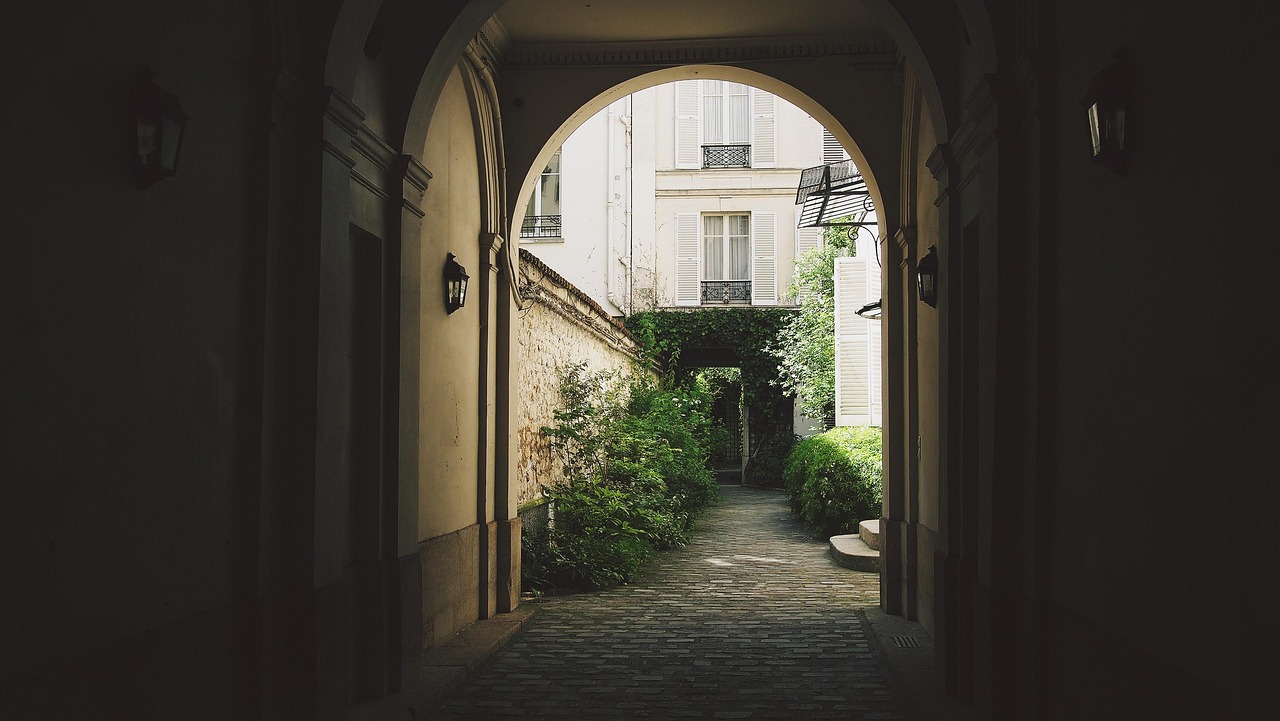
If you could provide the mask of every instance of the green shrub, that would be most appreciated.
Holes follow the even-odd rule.
[[[792,509],[808,527],[824,537],[855,532],[860,521],[880,518],[882,497],[881,429],[870,426],[836,427],[825,433],[807,438],[798,442],[787,458],[783,472],[785,486]]]
[[[654,552],[686,544],[693,518],[719,495],[718,484],[708,466],[707,445],[714,431],[710,396],[703,388],[665,386],[638,372],[628,377],[604,373],[588,373],[582,363],[563,370],[561,393],[565,406],[554,413],[558,424],[543,429],[564,464],[565,477],[543,490],[554,507],[554,520],[545,530],[522,537],[522,565],[525,588],[602,588],[630,581]]]

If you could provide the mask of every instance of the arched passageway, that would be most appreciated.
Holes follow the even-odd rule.
[[[7,518],[13,554],[0,701],[13,717],[341,717],[354,705],[415,687],[425,653],[456,630],[516,606],[511,411],[512,208],[544,151],[582,107],[648,73],[749,72],[784,83],[826,110],[865,158],[885,211],[886,471],[884,608],[933,630],[945,688],[992,718],[1204,718],[1262,695],[1266,633],[1230,633],[1196,622],[1205,600],[1187,591],[1187,569],[1253,630],[1269,630],[1256,581],[1275,553],[1264,427],[1269,357],[1256,351],[1258,331],[1274,326],[1262,284],[1243,282],[1239,260],[1265,253],[1259,181],[1252,176],[1266,112],[1254,84],[1270,24],[1253,5],[1211,7],[1190,24],[1181,8],[1150,9],[1135,0],[979,2],[975,0],[724,0],[720,2],[471,0],[224,3],[140,1],[125,9],[103,4],[33,7],[10,46],[18,57],[41,58],[14,81],[8,161],[24,175],[10,190],[12,354]],[[176,173],[140,189],[135,83],[142,62],[188,116]],[[1124,173],[1096,164],[1080,99],[1115,60],[1132,70]],[[1222,519],[1228,544],[1202,542],[1167,553],[1169,535],[1185,529],[1190,507]],[[442,271],[450,252],[469,270],[472,295],[450,314]],[[933,247],[939,262],[939,298],[916,300],[915,263]],[[1207,237],[1186,233],[1186,198],[1218,212]],[[1186,111],[1190,95],[1228,130],[1206,135],[1205,115]],[[857,107],[853,88],[869,88],[894,102]],[[868,50],[893,56],[888,67],[859,67]]]

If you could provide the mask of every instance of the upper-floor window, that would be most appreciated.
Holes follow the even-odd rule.
[[[745,84],[716,80],[704,80],[701,87],[702,105],[702,131],[703,167],[750,167],[751,131],[750,105],[751,88]]]
[[[701,79],[675,82],[675,163],[677,168],[776,168],[776,131],[775,127],[776,99],[772,94],[740,83],[718,80]]]
[[[519,235],[523,238],[558,238],[562,235],[560,197],[560,183],[561,151],[557,150],[540,176],[528,204]]]

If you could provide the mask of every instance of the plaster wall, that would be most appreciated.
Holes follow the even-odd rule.
[[[521,238],[520,245],[559,272],[613,315],[622,315],[622,310],[610,299],[619,297],[611,290],[617,286],[610,282],[609,274],[618,266],[617,253],[626,247],[610,234],[613,213],[624,213],[625,209],[613,195],[621,195],[620,187],[625,170],[617,167],[614,155],[618,150],[609,140],[622,129],[622,124],[614,115],[626,102],[618,101],[594,114],[561,144],[561,161],[560,196],[563,234],[556,238]],[[523,218],[523,208],[517,218]]]
[[[1186,43],[1241,47],[1228,15],[1216,15],[1206,23],[1187,24],[1170,12],[1140,23],[1129,8],[1093,1],[1053,13],[1061,56],[1052,117],[1059,131],[1048,149],[1060,172],[1047,197],[1061,211],[1051,229],[1059,243],[1045,251],[1052,269],[1049,315],[1057,333],[1047,361],[1055,371],[1044,392],[1056,402],[1045,442],[1052,447],[1052,595],[1064,614],[1061,642],[1075,652],[1100,633],[1116,638],[1125,649],[1144,648],[1191,678],[1210,680],[1219,688],[1240,688],[1252,674],[1231,637],[1212,625],[1181,626],[1203,606],[1186,589],[1186,571],[1196,569],[1197,584],[1223,592],[1256,575],[1269,561],[1252,553],[1225,553],[1222,543],[1191,543],[1175,554],[1160,549],[1186,516],[1189,499],[1203,499],[1220,512],[1216,525],[1237,549],[1251,547],[1247,508],[1274,507],[1262,501],[1262,486],[1274,486],[1242,468],[1233,450],[1250,434],[1232,408],[1240,397],[1259,397],[1253,389],[1233,396],[1233,388],[1252,387],[1257,377],[1242,372],[1259,327],[1245,320],[1270,306],[1239,304],[1227,315],[1207,299],[1237,298],[1245,283],[1239,264],[1257,257],[1239,229],[1253,214],[1242,210],[1249,163],[1233,163],[1230,145],[1256,138],[1235,125],[1258,116],[1247,107],[1260,102],[1229,53],[1200,56],[1179,51]],[[1132,125],[1132,158],[1124,176],[1089,161],[1089,137],[1079,103],[1092,74],[1111,62],[1110,52],[1127,45],[1134,62],[1133,110],[1147,120]],[[1201,107],[1232,107],[1231,131],[1205,133],[1199,119],[1178,109],[1190,93]],[[1270,615],[1256,593],[1224,594],[1234,616],[1256,618]],[[1186,198],[1194,208],[1210,212],[1216,220],[1205,233],[1188,233]],[[1185,252],[1168,252],[1169,236],[1183,237]],[[1082,521],[1107,533],[1080,534]]]
[[[254,199],[244,190],[256,183],[254,94],[241,76],[255,60],[249,43],[255,18],[247,7],[197,1],[180,7],[144,0],[125,13],[105,5],[31,7],[25,11],[9,50],[39,69],[14,78],[6,105],[26,110],[5,114],[4,150],[12,175],[6,184],[6,234],[12,249],[3,271],[6,342],[4,472],[1,533],[6,551],[5,620],[0,629],[0,678],[40,697],[40,712],[86,715],[80,688],[93,687],[103,708],[181,716],[188,693],[212,700],[200,715],[237,715],[246,698],[234,663],[246,640],[247,619],[232,606],[251,594],[256,554],[243,537],[257,504],[249,499],[246,473],[255,431],[255,349],[240,323],[260,310],[260,250],[251,232]],[[141,191],[135,183],[136,136],[131,95],[139,62],[158,70],[157,82],[178,96],[191,120],[178,175]],[[65,693],[57,683],[75,677]]]
[[[423,541],[462,529],[477,522],[478,482],[477,449],[480,418],[477,378],[480,369],[478,305],[475,298],[453,314],[447,314],[444,305],[443,268],[447,253],[452,252],[474,278],[481,273],[479,176],[473,120],[460,72],[454,71],[443,89],[422,158],[434,177],[423,199],[424,216],[421,233],[421,321],[424,327],[422,339],[420,414],[420,485],[418,515],[419,539]]]
[[[918,453],[908,507],[914,530],[914,592],[916,617],[925,628],[936,631],[937,593],[935,587],[938,569],[935,564],[940,547],[940,510],[945,501],[941,484],[945,461],[940,454],[941,435],[945,432],[941,416],[945,402],[937,369],[944,367],[940,357],[940,314],[937,310],[909,295],[905,301],[914,305],[916,328],[915,360],[916,366],[917,401],[915,412],[915,428],[918,439]],[[917,193],[915,200],[915,258],[923,257],[931,246],[941,244],[938,231],[942,221],[937,206],[938,186],[925,163],[939,142],[929,113],[920,112],[918,136],[912,161]]]

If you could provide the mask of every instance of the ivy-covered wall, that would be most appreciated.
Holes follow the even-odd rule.
[[[749,431],[744,483],[778,488],[782,483],[782,465],[795,440],[793,425],[794,399],[778,384],[778,360],[766,350],[796,311],[790,308],[730,307],[724,308],[670,309],[647,311],[626,318],[627,326],[650,354],[672,372],[680,375],[689,374],[701,367],[726,365],[740,367]]]

